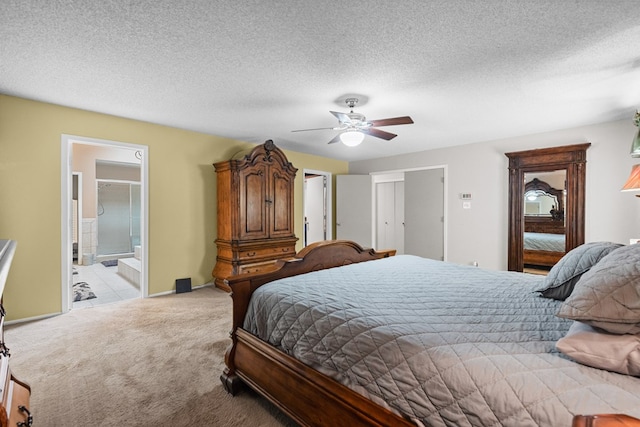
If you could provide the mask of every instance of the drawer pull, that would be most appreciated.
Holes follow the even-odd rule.
[[[282,252],[289,252],[290,248],[282,248],[282,250],[281,248]]]
[[[25,406],[21,405],[17,407],[20,412],[24,412],[28,415],[27,416],[26,422],[19,422],[17,423],[17,427],[31,427],[33,422],[33,417],[29,410],[25,407]]]
[[[252,257],[256,255],[256,252],[248,252],[247,255],[248,257]]]

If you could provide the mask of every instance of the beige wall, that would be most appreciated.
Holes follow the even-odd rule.
[[[7,96],[0,94],[0,237],[17,240],[18,245],[5,290],[4,301],[9,320],[35,317],[61,312],[61,135],[66,134],[149,146],[149,294],[155,294],[173,290],[176,278],[191,277],[194,285],[208,283],[215,260],[216,214],[215,174],[212,163],[228,159],[235,153],[251,144],[205,134]],[[334,174],[347,173],[348,166],[346,162],[286,151],[288,158],[299,170],[295,186],[295,227],[297,236],[302,237],[302,168],[328,171]]]
[[[448,218],[447,228],[448,244],[447,259],[455,263],[468,264],[477,261],[481,267],[493,269],[507,269],[508,162],[505,152],[589,142],[593,143],[587,152],[586,214],[586,241],[613,241],[627,244],[630,238],[640,237],[640,200],[632,194],[620,192],[633,164],[640,163],[640,159],[632,159],[629,154],[632,139],[637,129],[630,119],[527,136],[434,150],[388,158],[350,163],[350,173],[357,174],[438,165],[448,165]],[[471,209],[463,209],[459,193],[472,193]]]

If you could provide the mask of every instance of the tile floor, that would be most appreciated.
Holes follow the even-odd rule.
[[[73,265],[74,272],[73,277],[73,283],[82,282],[87,282],[90,286],[97,298],[77,302],[73,302],[72,309],[90,307],[141,297],[141,291],[137,286],[122,276],[117,272],[118,266],[106,267],[99,262],[92,265],[86,266]]]

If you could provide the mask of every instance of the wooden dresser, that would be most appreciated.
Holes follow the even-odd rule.
[[[273,267],[275,260],[295,255],[296,238],[294,232],[294,182],[297,169],[289,162],[284,153],[269,140],[246,153],[240,153],[230,160],[213,164],[217,174],[217,254],[216,263],[212,273],[217,287],[229,291],[229,287],[224,282],[225,278],[244,273],[263,272]]]
[[[9,365],[10,353],[4,341],[4,324],[5,310],[0,302],[0,400],[1,404],[0,409],[0,427],[22,427],[31,426],[33,422],[32,416],[29,410],[30,388],[27,384],[15,378],[11,372]],[[16,242],[11,240],[0,240],[0,295],[2,295],[16,247]]]

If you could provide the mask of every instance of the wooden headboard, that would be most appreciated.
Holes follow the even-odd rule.
[[[565,234],[565,228],[564,221],[560,220],[556,220],[550,217],[525,216],[524,223],[524,231],[527,232],[543,233],[560,234]]]

